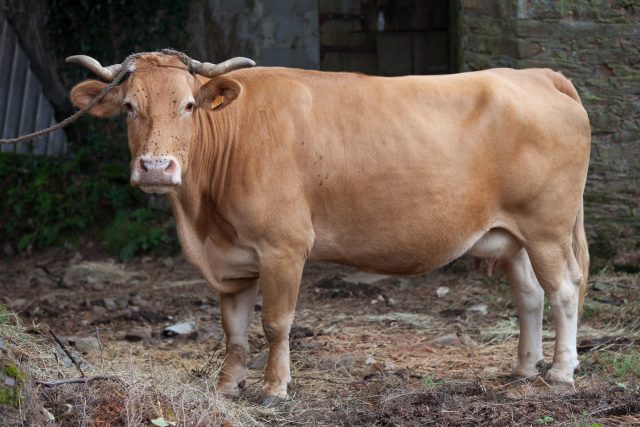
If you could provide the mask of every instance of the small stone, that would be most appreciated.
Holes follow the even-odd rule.
[[[150,256],[143,256],[141,260],[142,264],[147,264],[153,262],[154,258]]]
[[[132,305],[141,306],[146,305],[146,303],[139,294],[134,294],[136,295],[132,295],[129,299],[129,303]]]
[[[220,309],[216,307],[214,307],[208,304],[204,304],[200,306],[200,309],[206,313],[207,315],[212,316],[220,314]]]
[[[13,387],[16,385],[16,381],[13,377],[6,375],[2,374],[2,378],[4,381],[5,386],[9,387]]]
[[[268,358],[268,351],[266,350],[262,350],[262,351],[252,358],[251,361],[247,364],[248,368],[261,370],[262,369],[266,366]]]
[[[99,351],[100,345],[96,337],[84,337],[75,339],[75,347],[79,352],[84,353],[89,353],[95,351]]]
[[[173,267],[175,263],[172,257],[167,257],[162,260],[162,264],[167,268],[173,268]]]
[[[365,361],[365,364],[369,366],[370,365],[374,364],[376,362],[373,356],[374,355],[369,355]]]
[[[397,303],[395,299],[393,298],[388,298],[386,302],[389,307],[393,307],[397,305]]]
[[[84,259],[83,255],[80,252],[76,252],[72,258],[70,259],[69,264],[72,265],[78,264]]]
[[[438,287],[436,291],[436,294],[438,298],[441,298],[447,295],[450,291],[451,290],[447,287],[443,286],[439,287]]]
[[[1,337],[0,340],[0,350],[4,350],[6,348],[6,344],[4,340]]]
[[[184,321],[186,322],[181,322],[164,328],[162,335],[166,337],[170,337],[178,335],[184,336],[185,335],[189,335],[195,332],[196,328],[194,323],[189,321]]]
[[[354,366],[355,360],[353,356],[348,354],[337,356],[327,358],[320,361],[319,365],[322,369],[334,371],[338,369],[342,369],[348,371]]]
[[[460,341],[463,345],[468,346],[473,346],[477,345],[476,341],[471,338],[468,334],[464,334],[460,337]]]
[[[140,327],[134,328],[127,332],[124,338],[129,341],[136,342],[140,341],[147,342],[151,339],[151,327],[149,326]]]
[[[478,304],[471,306],[468,310],[469,312],[478,314],[483,315],[487,315],[488,313],[488,308],[486,304]]]
[[[105,290],[105,284],[101,282],[94,282],[96,283],[91,283],[91,288],[95,291],[101,291]]]
[[[106,315],[107,311],[108,310],[104,307],[99,305],[94,305],[91,307],[92,313],[93,311],[94,316],[99,317]]]
[[[118,309],[118,307],[115,302],[112,298],[104,298],[102,301],[105,308],[109,311],[114,311]]]
[[[456,334],[448,334],[450,335],[445,335],[434,339],[430,341],[430,345],[431,344],[435,346],[442,346],[442,347],[454,345],[459,344],[460,342]]]
[[[45,415],[47,419],[51,422],[55,422],[56,420],[55,416],[48,410],[46,408],[42,407],[42,411]]]
[[[129,303],[129,299],[127,297],[123,297],[115,300],[115,305],[116,303],[117,308],[121,309],[125,309],[128,307]]]

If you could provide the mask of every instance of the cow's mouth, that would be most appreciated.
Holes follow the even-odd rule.
[[[157,184],[139,184],[138,187],[139,188],[146,193],[153,194],[166,194],[168,193],[177,187],[177,185]]]

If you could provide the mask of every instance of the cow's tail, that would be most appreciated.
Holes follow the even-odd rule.
[[[553,70],[548,69],[544,71],[546,71],[550,79],[557,90],[561,92],[570,97],[576,101],[581,104],[581,101],[578,93],[571,81],[567,78],[560,72],[553,71]]]
[[[581,202],[580,208],[574,224],[572,235],[572,246],[575,257],[581,270],[581,276],[579,286],[579,315],[581,315],[583,307],[586,290],[589,271],[589,265],[590,261],[588,247],[584,227],[584,212],[583,203]]]

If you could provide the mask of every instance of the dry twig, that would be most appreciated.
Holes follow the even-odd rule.
[[[53,331],[49,328],[47,328],[49,333],[52,337],[65,353],[69,358],[75,366],[83,378],[85,375],[80,366],[72,354],[66,347]]]

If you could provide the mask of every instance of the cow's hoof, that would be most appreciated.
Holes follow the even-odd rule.
[[[513,368],[512,373],[512,377],[515,379],[532,379],[540,374],[540,370],[535,366],[524,366],[520,365]]]
[[[267,396],[263,398],[262,399],[260,403],[262,406],[267,407],[272,407],[277,406],[291,399],[287,394],[285,397],[275,396]]]
[[[573,386],[574,382],[573,375],[558,369],[551,367],[546,373],[544,378],[548,382],[555,385],[560,385]]]
[[[514,367],[512,371],[512,377],[516,379],[533,379],[539,375],[544,374],[549,369],[550,365],[546,363],[542,358],[535,365],[525,364],[521,364]]]
[[[218,385],[218,391],[226,397],[229,398],[238,398],[240,395],[244,385],[244,381],[238,384],[236,383],[231,383],[231,382]]]

